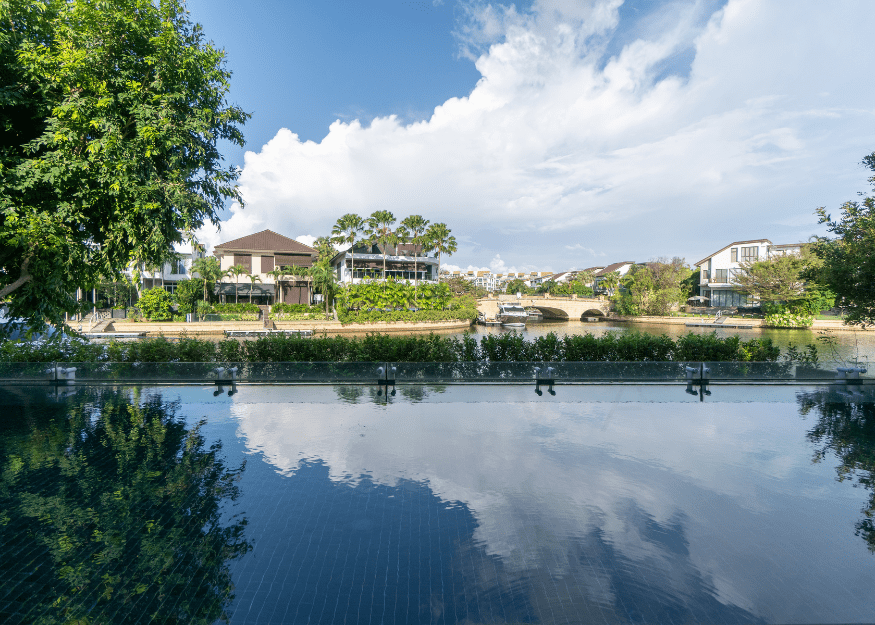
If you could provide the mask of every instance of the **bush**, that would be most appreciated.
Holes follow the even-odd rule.
[[[371,333],[364,337],[341,337],[303,338],[295,336],[270,336],[250,341],[224,340],[217,343],[207,340],[184,337],[177,342],[161,337],[129,342],[113,341],[104,346],[75,339],[46,341],[38,343],[19,343],[8,341],[0,342],[0,362],[303,362],[467,362],[478,361],[511,362],[534,362],[737,361],[776,362],[781,352],[769,339],[740,340],[737,336],[721,338],[713,334],[689,334],[674,341],[670,337],[631,332],[611,333],[598,337],[589,334],[560,337],[552,333],[530,340],[515,332],[483,336],[479,342],[467,332],[460,338],[434,335],[422,336],[397,336],[389,334]]]
[[[151,321],[168,321],[172,319],[171,304],[171,299],[167,291],[160,287],[157,287],[143,291],[138,301],[138,306],[144,317]]]
[[[808,314],[796,313],[788,311],[779,312],[771,314],[767,314],[764,318],[763,326],[777,328],[809,328],[813,323],[814,317]]]
[[[245,303],[237,303],[215,304],[212,305],[212,312],[219,313],[234,313],[238,314],[243,313],[253,313],[257,314],[260,313],[260,309],[256,304],[247,302]]]

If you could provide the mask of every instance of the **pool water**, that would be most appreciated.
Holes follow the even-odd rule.
[[[570,623],[866,623],[875,621],[875,530],[874,526],[875,406],[868,396],[850,400],[817,386],[720,387],[702,402],[675,386],[564,386],[540,397],[526,386],[401,387],[390,397],[366,386],[241,386],[231,398],[207,386],[49,389],[24,387],[0,389],[0,622],[9,623]]]

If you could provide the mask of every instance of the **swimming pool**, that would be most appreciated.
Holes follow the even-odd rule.
[[[16,387],[1,388],[2,533],[0,618],[8,622],[65,622],[79,617],[95,623],[180,622],[287,623],[862,623],[875,621],[875,531],[872,526],[875,405],[865,389],[847,394],[825,386],[725,386],[704,398],[671,385],[558,386],[555,397],[521,386],[399,386],[394,396],[372,386],[241,386],[231,398],[210,386]]]

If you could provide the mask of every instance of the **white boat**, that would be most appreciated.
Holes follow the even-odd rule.
[[[528,313],[521,305],[512,303],[499,303],[496,319],[505,327],[525,327],[525,323],[528,317]]]

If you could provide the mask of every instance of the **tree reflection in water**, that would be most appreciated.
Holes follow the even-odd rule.
[[[853,481],[855,486],[861,486],[869,491],[869,499],[862,511],[864,518],[855,524],[856,534],[865,540],[870,552],[875,553],[875,484],[875,392],[857,387],[836,387],[828,389],[797,394],[801,415],[815,414],[819,420],[806,436],[817,446],[814,456],[814,462],[824,461],[830,452],[840,460],[837,470],[837,481]]]
[[[227,468],[220,456],[220,443],[207,447],[198,425],[189,429],[177,414],[178,406],[157,396],[140,397],[136,391],[81,391],[57,405],[19,394],[0,398],[5,417],[0,423],[0,526],[7,539],[0,542],[0,573],[4,582],[0,611],[7,619],[37,623],[208,623],[229,618],[226,609],[234,594],[227,562],[246,553],[251,547],[244,537],[245,519],[234,516],[226,526],[220,521],[222,505],[239,497],[237,483],[245,467]]]

